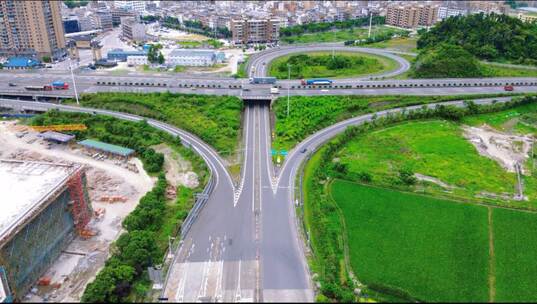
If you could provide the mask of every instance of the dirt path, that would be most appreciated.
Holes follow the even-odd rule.
[[[488,278],[489,284],[489,302],[491,303],[495,302],[495,296],[496,292],[495,287],[496,280],[495,265],[494,242],[493,222],[492,213],[492,208],[487,206],[488,212],[488,225],[489,247],[489,280]]]

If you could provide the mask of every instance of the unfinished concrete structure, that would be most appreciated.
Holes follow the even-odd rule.
[[[78,234],[83,235],[87,233],[86,226],[91,219],[92,211],[86,187],[86,179],[84,167],[80,165],[68,165],[44,162],[9,160],[0,160],[0,193],[2,194],[0,204],[0,267],[5,272],[4,280],[0,279],[0,290],[4,290],[5,296],[18,301],[22,298],[67,245]]]

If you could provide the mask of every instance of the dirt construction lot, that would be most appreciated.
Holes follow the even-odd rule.
[[[116,239],[121,232],[121,222],[135,207],[141,197],[152,188],[156,179],[147,175],[138,159],[131,159],[128,165],[119,161],[106,159],[100,160],[93,159],[76,146],[49,144],[38,137],[38,133],[31,131],[24,131],[24,127],[18,126],[12,121],[0,121],[0,159],[36,160],[63,163],[80,163],[86,166],[87,183],[89,195],[96,214],[88,227],[97,234],[89,239],[76,238],[43,276],[51,278],[51,285],[36,287],[25,297],[24,301],[35,302],[49,301],[58,302],[78,302],[87,283],[92,280],[107,258],[110,243]],[[113,203],[108,201],[117,201]]]

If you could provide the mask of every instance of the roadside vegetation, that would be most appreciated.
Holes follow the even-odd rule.
[[[31,120],[32,125],[66,124],[75,122],[85,124],[89,130],[72,132],[78,139],[90,138],[135,149],[143,163],[145,170],[158,177],[158,181],[152,190],[144,195],[135,209],[124,219],[122,226],[126,230],[111,247],[111,256],[93,281],[87,286],[82,298],[82,302],[139,302],[147,299],[151,286],[147,272],[147,267],[161,264],[168,247],[168,237],[177,237],[182,222],[195,202],[192,193],[201,191],[208,181],[209,175],[208,169],[202,159],[190,149],[184,147],[177,138],[151,127],[145,121],[131,122],[105,116],[76,113],[50,111]],[[164,175],[163,165],[164,157],[161,153],[156,152],[150,147],[162,143],[166,144],[188,161],[198,176],[200,184],[195,190],[180,185],[177,190],[177,197],[171,201],[165,196],[168,184]]]
[[[289,71],[287,65],[290,64],[290,75],[292,79],[329,77],[335,78],[359,76],[379,73],[397,68],[397,63],[390,59],[379,56],[364,53],[348,52],[337,52],[334,56],[329,52],[313,52],[311,53],[283,56],[276,59],[270,63],[269,70],[269,75],[273,76],[279,79],[287,79]]]
[[[106,109],[134,114],[167,122],[192,133],[197,135],[224,156],[233,155],[239,139],[240,127],[240,116],[243,105],[237,97],[205,95],[165,93],[107,93],[85,94],[81,96],[80,102],[83,106]]]
[[[354,288],[359,286],[361,299],[372,298],[383,301],[536,301],[535,295],[532,284],[537,270],[530,261],[537,257],[537,248],[533,245],[534,225],[525,223],[537,221],[535,191],[534,176],[524,176],[529,201],[481,200],[489,205],[478,205],[449,200],[455,198],[450,191],[424,192],[425,182],[418,181],[414,173],[431,168],[428,173],[442,180],[452,178],[447,184],[460,182],[457,187],[475,189],[481,185],[499,191],[510,186],[508,182],[495,179],[506,174],[489,159],[478,155],[469,143],[462,144],[462,135],[456,129],[458,123],[478,118],[475,122],[500,120],[515,112],[528,119],[534,116],[537,97],[515,98],[512,102],[478,106],[469,101],[465,109],[439,105],[433,109],[422,109],[377,118],[372,122],[349,128],[341,135],[330,141],[310,157],[304,171],[304,218],[308,237],[312,250],[311,267],[321,286],[318,301],[344,301],[357,300],[353,294]],[[496,209],[494,204],[529,209],[533,212]],[[475,165],[489,177],[470,170]],[[510,278],[514,278],[518,285],[512,290]],[[508,223],[521,222],[512,228]],[[406,120],[421,120],[421,122],[403,122]],[[473,202],[468,195],[464,201]],[[389,177],[381,172],[390,172]]]
[[[455,95],[437,96],[410,96],[406,95],[398,96],[294,96],[290,97],[290,106],[289,117],[287,117],[287,97],[281,97],[277,99],[273,106],[275,121],[275,136],[273,140],[273,146],[278,149],[284,148],[290,150],[299,142],[315,132],[331,125],[337,122],[359,115],[397,107],[430,103],[454,100],[463,100],[471,98],[490,98],[517,94],[482,94],[469,96],[470,95],[459,96]]]
[[[525,68],[504,67],[504,66],[490,64],[480,61],[474,56],[462,47],[450,44],[443,44],[429,48],[425,51],[419,53],[413,64],[410,74],[413,78],[465,78],[488,77],[533,77],[537,76],[537,69]]]

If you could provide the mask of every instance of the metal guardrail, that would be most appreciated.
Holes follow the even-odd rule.
[[[199,215],[201,211],[206,204],[211,194],[214,189],[215,184],[212,172],[211,171],[209,181],[202,192],[199,194],[197,196],[196,202],[181,226],[181,238],[183,239],[188,232],[195,221]]]

